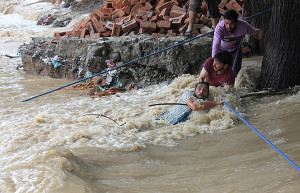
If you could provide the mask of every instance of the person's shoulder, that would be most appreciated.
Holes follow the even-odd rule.
[[[213,57],[209,57],[207,60],[209,62],[211,62],[215,59]]]
[[[217,25],[215,31],[216,33],[217,31],[217,33],[222,31],[225,30],[225,24],[224,26],[225,22],[224,19],[223,21],[220,21]]]
[[[184,96],[190,97],[194,96],[194,92],[192,91],[185,91],[183,95]]]
[[[247,26],[251,26],[248,22],[243,20],[239,19],[237,23],[237,25]]]
[[[223,20],[219,22],[216,27],[216,28],[220,27],[218,28],[223,27],[224,27],[225,21],[226,20]]]
[[[213,64],[214,59],[211,57],[207,59],[203,65],[203,67],[207,67]]]
[[[188,100],[188,99],[193,97],[194,96],[194,92],[192,91],[185,91],[182,96],[181,99],[184,101]]]
[[[183,95],[193,95],[195,93],[192,91],[185,91]]]

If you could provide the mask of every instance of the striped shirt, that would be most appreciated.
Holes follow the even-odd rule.
[[[166,113],[162,115],[162,119],[163,119],[167,122],[174,125],[184,120],[192,111],[188,105],[176,105],[170,110],[172,111],[167,111]],[[205,102],[203,101],[205,100],[196,98],[193,91],[186,91],[177,102],[178,103],[186,104],[186,101],[191,98],[196,102],[194,103]]]

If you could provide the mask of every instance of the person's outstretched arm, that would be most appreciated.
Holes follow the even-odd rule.
[[[254,38],[259,40],[262,39],[262,35],[263,33],[261,29],[255,31],[253,36]]]
[[[195,103],[194,99],[191,98],[187,100],[186,103],[191,109],[193,111],[202,110],[212,107],[222,104],[222,102],[220,101],[209,101],[205,102]]]

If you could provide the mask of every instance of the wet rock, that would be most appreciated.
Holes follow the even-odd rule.
[[[73,11],[89,11],[89,12],[94,10],[96,9],[100,9],[102,6],[102,4],[104,0],[83,0],[79,2],[75,0],[76,1],[69,1],[70,9]]]
[[[48,25],[53,24],[56,19],[56,17],[54,15],[50,14],[44,14],[46,15],[42,15],[38,20],[37,25]]]
[[[71,6],[71,2],[72,3],[76,0],[65,0],[64,8],[67,8]]]
[[[69,16],[65,16],[67,17],[60,17],[53,22],[53,27],[64,27],[68,25],[70,23],[73,18]]]

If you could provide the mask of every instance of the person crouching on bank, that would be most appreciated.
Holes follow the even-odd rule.
[[[227,51],[221,51],[217,53],[216,53],[214,57],[212,58],[208,58],[203,65],[198,81],[200,82],[205,80],[206,81],[211,85],[209,86],[216,86],[216,87],[220,86],[224,86],[226,92],[229,93],[234,85],[235,79],[235,75],[232,69],[232,59],[231,54]]]

